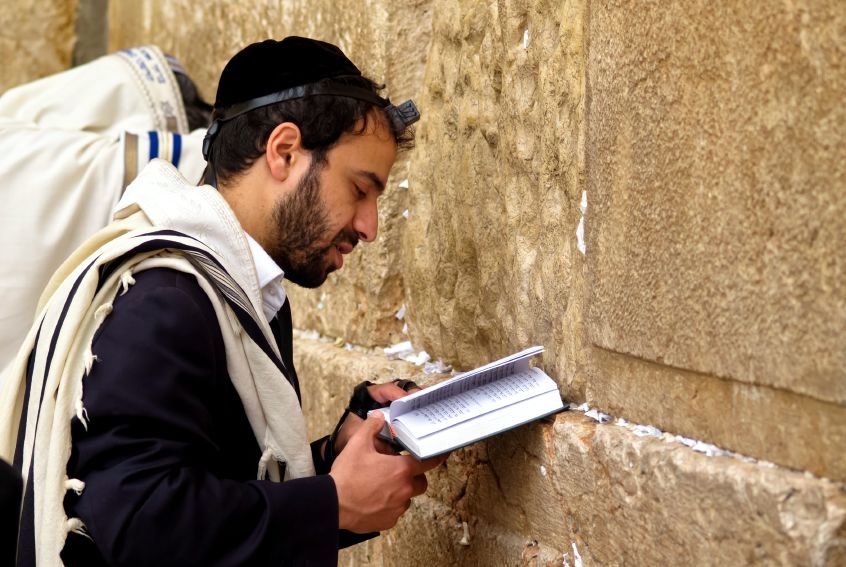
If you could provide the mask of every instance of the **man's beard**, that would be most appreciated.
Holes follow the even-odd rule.
[[[320,197],[320,188],[319,175],[324,165],[315,160],[310,165],[308,170],[294,191],[278,203],[273,213],[276,232],[270,244],[269,254],[284,271],[286,279],[306,288],[319,287],[336,267],[328,262],[327,252],[341,242],[349,242],[354,247],[359,240],[353,231],[343,230],[326,246],[319,246],[319,242],[325,238],[330,229],[327,210]]]

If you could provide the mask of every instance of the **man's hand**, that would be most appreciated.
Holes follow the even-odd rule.
[[[379,412],[375,412],[366,420],[362,421],[356,432],[349,438],[344,452],[338,456],[330,472],[335,482],[339,503],[339,527],[358,533],[384,530],[393,527],[399,518],[409,508],[412,498],[425,492],[428,483],[424,474],[443,462],[447,456],[436,457],[425,461],[419,461],[408,455],[385,454],[377,449],[378,435],[384,424],[384,416]]]
[[[416,388],[406,391],[400,388],[395,382],[381,384],[373,384],[367,387],[368,392],[373,399],[384,406],[388,405],[393,400],[400,398],[420,389]],[[344,448],[349,440],[362,425],[365,421],[352,413],[348,414],[335,439],[335,454],[339,454]],[[377,450],[384,453],[393,453],[389,444],[381,440],[377,440]]]

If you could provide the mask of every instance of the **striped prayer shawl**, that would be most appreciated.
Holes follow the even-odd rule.
[[[48,287],[50,294],[15,361],[4,371],[0,393],[0,457],[13,462],[24,478],[24,495],[19,536],[18,565],[61,566],[60,553],[69,531],[85,531],[81,519],[67,517],[62,503],[67,490],[83,491],[83,481],[67,477],[67,464],[71,451],[71,422],[74,417],[86,424],[81,381],[97,361],[90,348],[94,333],[111,311],[114,297],[127,292],[134,281],[132,274],[149,268],[168,268],[193,274],[214,305],[227,353],[227,368],[263,454],[257,466],[257,477],[280,481],[280,462],[285,463],[284,478],[295,478],[314,474],[304,422],[296,394],[285,376],[286,372],[268,324],[218,254],[202,242],[171,228],[153,228],[141,209],[93,236],[89,247],[97,250],[78,263],[84,252],[79,252],[59,270],[68,276],[54,279]],[[68,264],[79,263],[70,271]]]

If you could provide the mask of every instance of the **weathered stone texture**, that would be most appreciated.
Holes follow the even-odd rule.
[[[688,564],[739,565],[835,565],[845,552],[843,536],[846,519],[846,497],[841,486],[770,466],[722,457],[707,457],[679,445],[633,434],[616,426],[577,425],[559,419],[554,442],[559,464],[561,499],[565,513],[590,547],[590,554],[599,564],[678,565]]]
[[[846,408],[779,389],[757,386],[676,369],[599,349],[590,351],[587,396],[591,403],[609,413],[642,423],[648,423],[675,433],[708,440],[730,450],[843,481],[846,473]]]
[[[598,424],[573,411],[508,433],[492,441],[455,452],[447,462],[429,475],[430,487],[426,496],[418,499],[396,528],[377,539],[342,552],[341,565],[381,564],[387,567],[413,565],[559,566],[566,552],[573,566],[574,543],[585,565],[801,565],[834,566],[846,559],[846,494],[842,485],[768,464],[735,457],[709,457],[678,443],[652,437],[641,437],[616,424]],[[419,375],[419,369],[401,362],[389,361],[379,351],[345,350],[326,342],[303,338],[296,341],[297,364],[303,385],[304,404],[314,438],[329,431],[346,400],[329,393],[346,392],[361,379],[385,380],[406,375],[424,383],[438,378]],[[462,522],[468,523],[469,545],[462,545]]]
[[[846,129],[846,78],[844,34],[846,9],[840,0],[788,3],[745,1],[722,5],[684,1],[658,2],[635,0],[610,4],[598,3],[591,10],[587,150],[589,313],[587,331],[597,345],[664,364],[754,384],[770,385],[841,405],[846,404],[846,229]]]
[[[578,414],[564,414],[552,424],[537,424],[504,435],[496,441],[454,453],[446,463],[431,474],[429,496],[418,499],[397,527],[381,538],[342,552],[342,565],[377,564],[388,566],[411,565],[560,566],[566,553],[572,566],[577,551],[585,565],[792,565],[836,566],[846,559],[846,493],[840,484],[733,457],[708,457],[681,444],[650,437],[638,437],[628,429],[612,424],[599,425]],[[462,522],[469,522],[469,546],[461,545]]]
[[[579,223],[583,145],[584,52],[583,25],[586,6],[581,2],[455,2],[433,1],[433,43],[428,58],[421,104],[425,112],[419,132],[419,144],[411,164],[410,215],[403,256],[413,342],[462,367],[472,367],[534,343],[547,345],[544,367],[564,383],[565,394],[577,396],[580,388],[582,259],[576,248],[576,228]]]
[[[75,38],[74,29],[77,0],[11,0],[5,2],[0,13],[0,61],[4,61],[0,68],[0,93],[10,88],[66,69],[70,66]]]
[[[840,479],[846,478],[846,394],[844,337],[846,333],[846,229],[846,152],[845,123],[846,69],[837,64],[846,49],[836,34],[846,26],[844,4],[820,0],[802,8],[786,4],[740,2],[721,10],[690,2],[598,4],[591,9],[586,142],[588,313],[585,326],[591,341],[607,350],[634,356],[613,355],[598,349],[588,351],[589,402],[616,414],[715,442],[743,453]]]

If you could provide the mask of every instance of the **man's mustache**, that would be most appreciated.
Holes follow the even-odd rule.
[[[332,242],[331,247],[335,247],[342,243],[347,243],[354,249],[357,245],[359,241],[358,235],[352,230],[346,229],[339,232],[339,233]]]

